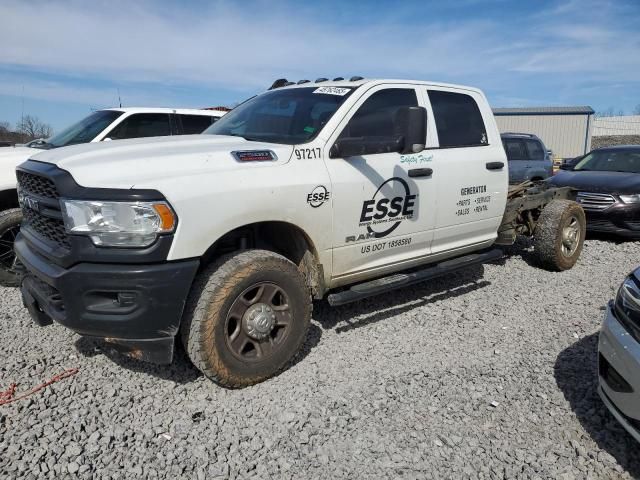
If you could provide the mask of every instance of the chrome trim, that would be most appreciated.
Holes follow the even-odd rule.
[[[582,206],[584,210],[597,211],[603,211],[617,203],[616,199],[612,195],[606,194],[587,192],[581,192],[583,191],[577,193],[577,202]]]
[[[267,149],[256,149],[254,150],[248,150],[232,151],[230,152],[236,161],[242,162],[269,161],[277,161],[278,158],[274,151]],[[257,157],[250,160],[243,158],[244,155]]]

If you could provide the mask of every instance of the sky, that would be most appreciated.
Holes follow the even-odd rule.
[[[277,77],[292,80],[358,75],[368,78],[417,79],[471,85],[483,89],[493,107],[576,105],[590,105],[597,111],[609,109],[631,113],[640,102],[640,0],[462,0],[432,1],[258,0],[126,1],[120,0],[64,1],[0,0],[0,120],[16,124],[23,114],[35,115],[58,131],[95,110],[118,105],[120,96],[123,106],[201,107],[236,104],[266,89]]]

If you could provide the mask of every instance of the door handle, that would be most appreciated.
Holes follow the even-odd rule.
[[[486,164],[486,168],[489,170],[500,170],[505,167],[503,162],[496,161],[498,162],[487,162]]]
[[[430,168],[418,168],[416,169],[410,169],[408,172],[409,177],[415,178],[416,177],[428,177],[432,175],[434,171]]]

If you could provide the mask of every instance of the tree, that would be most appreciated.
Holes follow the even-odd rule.
[[[36,116],[26,115],[17,126],[17,130],[27,138],[27,140],[31,140],[39,138],[47,138],[51,136],[53,132],[52,126],[41,121]]]
[[[623,110],[619,110],[616,112],[615,108],[611,106],[606,109],[607,110],[600,111],[596,113],[596,116],[601,117],[606,117],[621,116],[625,115]]]
[[[640,115],[640,104],[637,104],[634,109],[633,112],[634,115]]]
[[[5,121],[0,121],[0,133],[7,133],[11,130],[11,126],[9,122]]]

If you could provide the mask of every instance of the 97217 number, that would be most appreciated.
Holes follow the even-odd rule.
[[[294,152],[298,160],[315,159],[321,157],[321,149],[318,147],[314,148],[307,148],[295,149]]]

